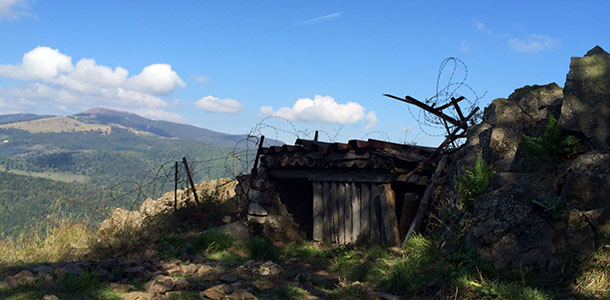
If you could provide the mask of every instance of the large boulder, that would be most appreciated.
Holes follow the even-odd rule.
[[[610,206],[610,154],[592,153],[588,153],[579,156],[571,162],[565,180],[562,191],[562,197],[571,206],[583,211],[595,210]]]
[[[562,128],[572,131],[578,131],[583,133],[596,149],[606,153],[610,151],[610,54],[597,45],[583,57],[572,57],[570,65],[570,70],[567,76],[564,91],[564,102],[562,106],[559,124]]]
[[[528,266],[533,265],[544,267],[548,264],[548,259],[555,250],[553,238],[552,228],[537,210],[531,200],[544,198],[541,186],[549,186],[548,182],[532,183],[537,180],[532,176],[523,175],[495,180],[505,182],[500,188],[475,198],[472,222],[466,237],[466,246],[476,249],[483,259],[493,262],[497,268]]]
[[[508,171],[513,167],[521,136],[526,135],[535,135],[543,129],[548,113],[558,114],[563,94],[562,90],[555,82],[545,85],[526,86],[515,90],[507,99],[501,98],[495,99],[485,110],[482,123],[471,127],[468,131],[468,138],[462,150],[461,162],[465,165],[472,165],[478,155],[482,155],[485,160],[498,171],[503,172]]]

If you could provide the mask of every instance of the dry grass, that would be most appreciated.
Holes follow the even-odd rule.
[[[61,117],[53,117],[21,122],[0,125],[0,128],[8,128],[24,130],[33,133],[71,132],[77,132],[100,131],[106,133],[111,133],[112,129],[111,126],[106,125],[88,124],[69,117],[59,116]]]
[[[94,236],[86,224],[82,222],[77,222],[70,219],[62,219],[55,225],[47,226],[47,230],[42,230],[35,228],[14,238],[8,237],[0,241],[0,268],[21,265],[78,260],[83,259],[89,252],[89,243]]]

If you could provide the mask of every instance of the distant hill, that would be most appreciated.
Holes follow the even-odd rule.
[[[52,117],[51,115],[40,115],[24,113],[20,113],[18,114],[14,114],[0,115],[0,124],[5,124],[18,122],[34,120],[43,118]]]
[[[88,214],[92,208],[99,208],[102,213],[106,207],[129,207],[133,201],[143,197],[151,197],[174,188],[174,163],[187,156],[195,180],[229,177],[250,171],[256,149],[251,143],[246,150],[244,141],[247,136],[226,134],[193,126],[164,121],[155,121],[131,113],[99,108],[68,116],[55,116],[27,114],[0,115],[0,210],[6,213],[0,215],[0,234],[14,235],[55,210],[57,200],[66,205],[71,203],[67,212],[77,214]]]
[[[152,133],[161,137],[172,138],[177,138],[189,140],[222,147],[233,147],[247,138],[247,135],[230,135],[190,125],[183,124],[164,121],[151,120],[132,113],[125,112],[102,108],[95,108],[73,115],[78,120],[89,124],[112,125],[119,125],[139,131]]]

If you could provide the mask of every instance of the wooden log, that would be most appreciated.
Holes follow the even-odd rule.
[[[330,192],[329,197],[330,195],[331,213],[332,217],[331,218],[332,223],[331,230],[331,243],[336,244],[338,243],[338,231],[339,224],[338,219],[339,213],[338,215],[337,200],[337,185],[335,182],[331,182],[330,185]]]
[[[352,242],[357,243],[360,237],[361,215],[360,216],[361,209],[360,184],[351,183],[352,199]]]
[[[337,183],[337,200],[338,220],[339,224],[338,229],[338,243],[343,245],[346,242],[345,237],[345,183]]]
[[[353,224],[352,215],[352,187],[350,183],[345,183],[345,239],[345,244],[349,244],[352,243],[352,222]]]
[[[361,183],[360,186],[361,195],[360,200],[361,198],[360,229],[361,229],[360,234],[361,238],[366,239],[370,239],[370,234],[371,206],[371,191],[369,183]]]
[[[390,184],[384,184],[378,186],[380,197],[380,201],[383,219],[382,223],[385,242],[388,246],[394,246],[400,244],[400,237],[398,228],[398,224],[396,214],[395,195],[392,189]]]
[[[438,164],[429,184],[428,185],[421,200],[416,214],[408,230],[402,243],[403,247],[405,245],[409,237],[414,231],[419,230],[422,220],[428,208],[430,199],[432,195],[435,184],[445,167],[447,160],[447,155],[443,155],[438,163]]]
[[[380,203],[379,196],[377,192],[377,185],[372,183],[371,188],[371,214],[370,223],[371,235],[370,233],[371,242],[377,243],[381,242],[381,230],[380,226],[381,214]]]
[[[330,243],[331,239],[332,219],[330,199],[330,182],[323,182],[323,192],[324,212],[323,235],[323,243],[327,244]]]
[[[312,232],[313,241],[321,242],[323,237],[324,210],[323,197],[323,184],[320,182],[313,182],[313,233]]]
[[[414,193],[405,193],[402,204],[402,208],[399,219],[399,231],[401,239],[405,237],[409,227],[414,217],[417,210],[418,199],[418,195]]]

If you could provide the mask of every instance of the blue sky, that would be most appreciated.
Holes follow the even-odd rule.
[[[69,114],[99,106],[135,112],[150,118],[171,120],[229,133],[245,133],[264,119],[263,134],[292,142],[295,137],[280,130],[294,131],[287,121],[265,116],[278,116],[290,120],[303,137],[317,129],[324,130],[321,139],[342,141],[368,137],[435,146],[441,138],[421,133],[417,122],[410,115],[406,104],[386,98],[382,94],[409,95],[422,100],[434,96],[440,63],[447,57],[457,57],[467,65],[467,84],[480,95],[486,93],[479,103],[482,107],[524,85],[556,82],[563,87],[571,56],[583,55],[595,45],[610,49],[610,1],[457,1],[431,4],[427,1],[210,1],[151,1],[50,1],[0,0],[0,113],[26,112],[52,114]],[[472,99],[474,95],[464,88],[458,92]],[[464,70],[458,67],[456,79],[464,76]],[[442,79],[446,79],[451,70],[447,68]]]

